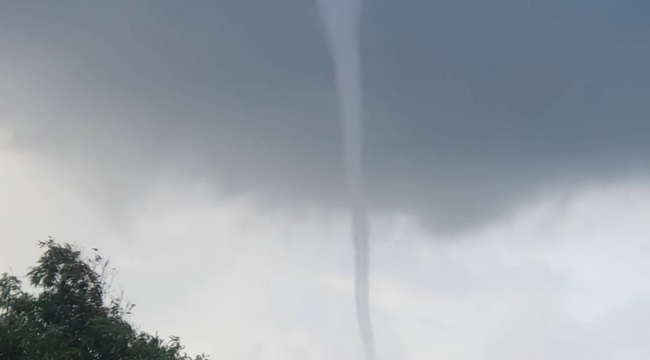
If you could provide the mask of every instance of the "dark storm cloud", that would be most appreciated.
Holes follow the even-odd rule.
[[[341,137],[331,64],[314,2],[308,1],[224,1],[4,2],[0,10],[2,98],[0,121],[17,127],[16,145],[79,165],[86,187],[110,190],[112,199],[126,198],[144,189],[154,176],[174,176],[184,180],[208,176],[233,194],[256,192],[281,203],[301,201],[337,205],[343,194]],[[365,2],[362,36],[364,83],[366,94],[366,167],[369,196],[378,211],[402,210],[413,213],[439,231],[461,230],[486,223],[531,198],[546,185],[607,180],[647,170],[650,103],[650,46],[649,8],[638,1],[479,1],[475,0],[411,1],[374,0]]]

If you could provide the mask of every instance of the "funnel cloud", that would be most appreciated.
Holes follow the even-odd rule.
[[[366,359],[374,360],[375,356],[369,306],[369,273],[368,220],[363,196],[362,175],[362,150],[363,130],[362,113],[363,103],[358,33],[361,7],[361,0],[318,0],[319,9],[321,13],[334,64],[338,98],[340,103],[344,140],[345,175],[350,207],[352,214],[352,233],[355,251],[355,292],[357,316]]]

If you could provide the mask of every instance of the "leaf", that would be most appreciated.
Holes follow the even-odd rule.
[[[38,243],[44,252],[35,265],[28,270],[28,278],[38,291],[35,295],[24,292],[19,279],[4,272],[0,277],[0,359],[22,360],[41,359],[63,359],[186,360],[192,359],[181,352],[184,348],[177,336],[171,336],[169,342],[136,329],[125,317],[130,314],[135,305],[129,301],[123,306],[123,294],[110,299],[104,274],[108,261],[104,261],[100,274],[93,265],[105,260],[97,253],[93,259],[85,259],[77,248],[69,244],[58,244],[52,237]],[[194,360],[208,359],[205,355],[199,355]]]

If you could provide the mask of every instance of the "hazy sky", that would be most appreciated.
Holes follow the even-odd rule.
[[[98,247],[122,270],[117,281],[138,306],[134,319],[149,330],[182,336],[192,349],[231,359],[359,359],[360,353],[352,296],[352,257],[344,199],[341,135],[332,65],[314,1],[295,0],[135,1],[0,1],[0,245],[0,272],[11,267],[19,274],[39,256],[35,244],[49,235],[87,247]],[[650,5],[644,0],[494,0],[365,0],[361,36],[366,115],[365,171],[372,222],[372,303],[379,359],[647,359],[650,353],[646,340],[650,334],[650,151]]]

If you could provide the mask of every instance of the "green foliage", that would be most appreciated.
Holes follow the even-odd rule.
[[[0,277],[0,360],[192,360],[184,351],[178,337],[173,337],[168,341],[135,329],[126,319],[133,307],[130,303],[122,306],[122,296],[110,298],[110,286],[107,271],[109,263],[96,252],[94,258],[86,259],[76,247],[68,244],[60,244],[51,239],[38,244],[46,250],[34,267],[30,268],[27,277],[31,285],[38,290],[34,294],[23,291],[21,280],[4,272]],[[205,355],[196,356],[194,360],[207,360]]]

